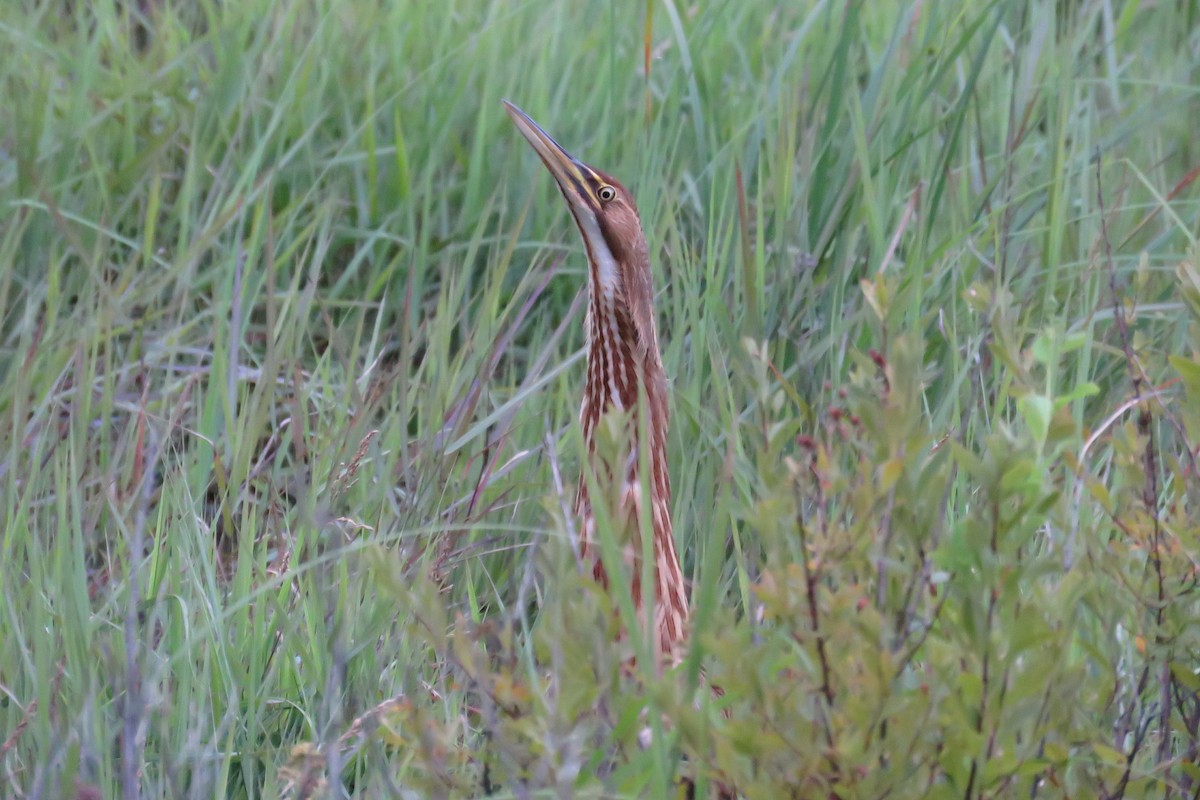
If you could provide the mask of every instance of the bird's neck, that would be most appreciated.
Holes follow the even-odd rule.
[[[647,419],[649,439],[652,445],[652,459],[661,457],[664,452],[668,421],[665,375],[652,321],[635,321],[632,309],[617,293],[603,291],[594,283],[590,297],[587,334],[589,342],[584,417],[585,437],[592,446],[594,428],[600,418],[610,410],[629,411],[631,420],[637,422],[639,408],[648,408],[650,413]]]
[[[597,452],[597,429],[605,415],[616,411],[624,422],[624,429],[616,429],[618,452],[604,452],[605,461],[615,456],[626,459],[624,467],[609,466],[609,474],[623,485],[647,483],[654,498],[665,504],[655,525],[669,535],[671,527],[668,511],[671,491],[666,455],[669,420],[667,384],[652,323],[639,325],[631,309],[618,295],[592,292],[588,317],[588,351],[587,384],[580,416],[589,453]],[[644,462],[650,466],[649,475],[641,475]],[[645,462],[641,445],[644,441],[648,446]]]
[[[628,508],[636,516],[649,488],[654,568],[655,617],[652,623],[658,635],[658,650],[669,663],[678,663],[689,611],[682,570],[674,542],[670,512],[671,487],[666,455],[668,423],[667,385],[652,320],[635,321],[632,310],[616,296],[593,292],[588,315],[588,354],[587,385],[581,415],[588,452],[597,454],[597,429],[606,413],[615,410],[627,412],[622,444],[628,454],[623,476],[617,480],[623,502],[634,501]],[[641,603],[640,578],[635,557],[632,591],[636,603]],[[643,460],[638,442],[649,442],[647,459]],[[585,523],[583,553],[588,551],[590,533]],[[595,576],[606,582],[603,568],[597,560]],[[581,496],[586,504],[587,490],[581,483]],[[617,478],[612,469],[606,470],[610,478]],[[649,466],[648,475],[641,472],[644,464]]]

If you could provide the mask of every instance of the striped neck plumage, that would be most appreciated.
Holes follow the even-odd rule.
[[[657,444],[665,439],[667,419],[658,407],[665,409],[665,382],[652,319],[639,321],[619,277],[633,271],[618,264],[593,221],[579,220],[588,252],[589,274],[589,309],[587,325],[588,349],[588,382],[585,405],[590,405],[596,418],[609,409],[636,410],[641,392],[650,409],[650,439]],[[585,431],[591,441],[591,426],[585,418]],[[645,303],[643,313],[652,313],[652,307]],[[649,271],[645,264],[634,268]]]
[[[654,627],[658,650],[667,663],[678,663],[682,655],[689,608],[681,565],[674,545],[670,512],[671,488],[666,455],[666,440],[669,421],[666,382],[651,318],[638,325],[621,285],[610,285],[605,281],[607,252],[595,243],[589,243],[588,377],[581,414],[588,451],[595,451],[595,427],[608,409],[630,410],[629,451],[623,474],[618,480],[623,505],[637,520],[648,496],[654,570]],[[636,560],[631,565],[635,603],[641,603],[641,582]],[[648,474],[642,472],[640,441],[648,441]],[[605,581],[602,567],[596,561],[597,576]],[[648,273],[647,264],[638,265]]]

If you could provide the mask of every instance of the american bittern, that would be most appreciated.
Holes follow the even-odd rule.
[[[642,517],[642,460],[639,456],[639,407],[649,410],[644,426],[648,452],[650,507],[654,569],[654,639],[660,659],[679,662],[689,611],[684,579],[674,542],[670,512],[671,488],[666,459],[666,442],[669,418],[666,381],[657,339],[648,248],[634,199],[620,181],[574,158],[518,107],[504,100],[505,109],[551,173],[565,199],[584,242],[588,264],[589,305],[587,317],[587,377],[580,417],[589,454],[595,456],[598,423],[608,413],[624,414],[627,456],[617,475],[604,475],[608,468],[597,464],[597,478],[616,481],[614,521],[636,532]],[[580,555],[603,587],[612,588],[599,554],[592,498],[581,475],[574,509],[581,519]],[[632,564],[632,596],[639,618],[643,618],[640,570],[635,566],[642,551],[639,540],[626,544],[626,560]]]

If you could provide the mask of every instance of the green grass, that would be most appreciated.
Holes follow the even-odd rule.
[[[111,797],[320,797],[447,796],[668,797],[677,771],[735,782],[746,797],[1200,797],[1200,249],[1200,87],[1200,5],[1193,0],[620,3],[108,2],[5,4],[0,13],[0,739],[5,797],[61,797],[86,784]],[[683,690],[686,681],[621,678],[596,588],[575,576],[566,537],[582,439],[575,418],[582,386],[583,250],[552,182],[504,114],[501,97],[518,102],[574,153],[619,177],[635,191],[651,246],[664,360],[672,382],[673,517],[697,611],[696,661],[725,690],[729,719]],[[671,721],[648,750],[634,745],[645,707]]]

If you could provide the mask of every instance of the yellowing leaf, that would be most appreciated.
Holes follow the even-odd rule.
[[[867,303],[871,308],[880,320],[884,320],[884,314],[883,305],[877,289],[876,284],[864,278],[860,282],[860,287]]]
[[[896,483],[903,472],[903,462],[898,458],[892,458],[887,461],[881,466],[880,473],[880,490],[887,493]]]

